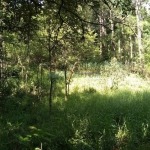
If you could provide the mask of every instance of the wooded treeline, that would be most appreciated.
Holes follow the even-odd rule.
[[[67,98],[69,85],[72,75],[75,70],[79,71],[83,70],[83,65],[87,63],[95,63],[100,64],[106,61],[110,61],[115,58],[119,62],[128,66],[131,71],[147,75],[150,57],[149,48],[150,22],[149,15],[150,15],[148,5],[146,0],[122,0],[124,1],[114,0],[109,1],[105,0],[56,0],[1,0],[0,7],[0,90],[1,103],[4,103],[5,96],[17,94],[23,91],[36,95],[40,101],[43,95],[49,95],[49,106],[51,111],[53,92],[53,86],[57,77],[57,71],[64,71],[66,100]]]

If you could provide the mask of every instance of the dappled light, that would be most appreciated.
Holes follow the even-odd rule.
[[[102,93],[90,89],[80,92],[75,91],[71,93],[67,102],[61,101],[56,100],[53,107],[53,115],[49,116],[47,109],[47,106],[41,103],[37,104],[33,110],[27,108],[30,106],[24,106],[24,103],[18,107],[13,106],[1,119],[1,125],[0,140],[4,142],[0,144],[4,149],[12,146],[20,149],[23,147],[27,149],[40,147],[42,142],[43,149],[50,149],[48,148],[57,149],[109,149],[135,149],[142,145],[146,144],[149,140],[150,131],[149,127],[150,123],[149,114],[150,116],[150,108],[149,110],[150,103],[149,99],[150,93],[149,91],[143,91],[115,90],[110,92],[106,94]],[[6,108],[9,106],[5,106]]]
[[[140,0],[110,0],[53,0],[1,0],[0,3],[0,115],[0,150],[143,150],[150,149],[150,46],[150,17],[149,2]]]

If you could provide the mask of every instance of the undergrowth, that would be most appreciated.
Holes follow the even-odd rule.
[[[51,114],[49,114],[48,101],[47,95],[42,97],[41,99],[35,94],[27,92],[21,89],[16,91],[11,94],[4,94],[5,96],[0,102],[1,106],[0,107],[1,114],[0,119],[0,149],[9,150],[36,150],[40,149],[45,150],[141,150],[150,148],[150,101],[149,99],[150,95],[148,81],[139,77],[139,75],[128,73],[129,72],[115,61],[110,64],[105,64],[102,69],[103,71],[100,76],[73,78],[73,80],[70,85],[70,94],[67,101],[64,100],[64,94],[62,88],[62,81],[58,82],[59,86],[55,85],[54,89],[55,91]],[[15,88],[10,88],[4,93],[12,93],[11,89]]]
[[[62,99],[58,99],[54,101],[53,106],[53,111],[51,115],[48,114],[48,110],[47,106],[44,101],[35,106],[32,101],[30,105],[26,106],[26,103],[20,103],[20,99],[16,97],[8,99],[5,99],[10,103],[4,108],[6,109],[1,116],[0,129],[0,149],[10,150],[10,149],[14,150],[18,149],[27,150],[25,149],[31,150],[42,147],[43,150],[60,150],[64,149],[73,150],[88,150],[97,150],[95,149],[104,150],[113,150],[117,149],[122,150],[130,150],[138,148],[142,145],[149,143],[150,139],[150,130],[149,126],[150,122],[150,108],[149,110],[150,103],[149,99],[150,95],[149,91],[136,92],[117,90],[112,91],[108,94],[100,93],[92,89],[90,89],[83,92],[74,92],[69,96],[69,100],[66,102]],[[13,105],[13,100],[15,101],[16,105]],[[26,101],[30,96],[26,96]],[[31,97],[34,99],[35,97]]]

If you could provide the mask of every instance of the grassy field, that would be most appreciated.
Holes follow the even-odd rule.
[[[149,81],[145,80],[134,74],[131,74],[120,80],[116,78],[108,77],[88,77],[73,78],[73,79],[70,85],[70,93],[68,101],[64,101],[64,95],[54,97],[52,113],[50,116],[48,110],[48,103],[46,98],[36,104],[36,96],[27,94],[17,95],[14,97],[7,97],[7,102],[3,107],[5,108],[0,118],[0,149],[9,150],[33,150],[37,149],[48,150],[143,150],[150,149],[150,100]]]

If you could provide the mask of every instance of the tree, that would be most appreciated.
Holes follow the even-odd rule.
[[[138,45],[139,57],[140,63],[141,61],[143,56],[141,55],[143,55],[142,52],[142,32],[141,19],[142,19],[141,16],[141,11],[140,13],[141,6],[141,2],[143,1],[139,0],[136,0],[135,4],[136,12],[137,26],[137,39]]]
[[[44,71],[49,74],[50,78],[49,83],[49,101],[50,113],[52,108],[53,86],[54,81],[52,73],[56,73],[57,68],[65,70],[66,76],[65,85],[69,85],[71,76],[67,78],[67,72],[71,71],[70,75],[71,75],[75,67],[71,67],[81,63],[98,62],[108,60],[112,57],[117,57],[117,46],[118,48],[120,60],[127,57],[129,44],[127,42],[123,42],[118,36],[122,35],[122,40],[127,40],[129,35],[125,36],[127,32],[125,28],[126,15],[131,11],[130,1],[109,1],[105,0],[101,1],[94,1],[90,0],[86,1],[81,1],[61,0],[57,1],[49,0],[31,0],[19,1],[3,0],[5,7],[2,19],[3,22],[2,27],[3,29],[9,37],[13,33],[16,40],[22,47],[22,53],[17,47],[17,64],[21,69],[22,81],[27,92],[30,92],[29,84],[31,84],[30,75],[35,74],[32,84],[37,87],[39,100],[41,100],[42,86],[42,79],[44,75]],[[8,51],[11,55],[12,61],[16,59],[12,52]],[[3,59],[1,54],[0,62],[2,63]],[[68,91],[66,89],[66,96],[68,95]],[[4,33],[0,34],[4,36]],[[17,44],[12,47],[16,47]],[[2,76],[2,70],[1,72],[1,78]]]

